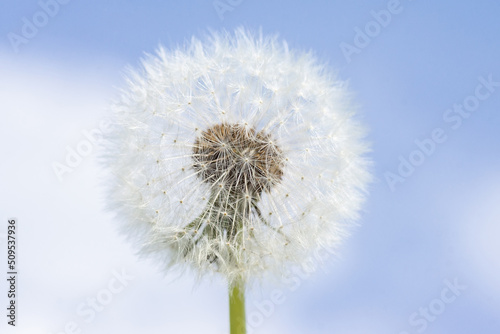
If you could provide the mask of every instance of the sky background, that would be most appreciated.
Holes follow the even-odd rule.
[[[0,9],[0,267],[5,275],[7,218],[18,218],[18,327],[6,326],[6,279],[0,279],[1,333],[45,334],[78,333],[228,333],[227,291],[222,280],[195,282],[191,276],[162,275],[151,262],[138,260],[129,244],[117,233],[111,214],[104,211],[96,144],[59,179],[53,169],[54,162],[64,164],[68,154],[86,141],[85,132],[96,130],[107,117],[109,104],[123,84],[123,69],[137,65],[145,52],[152,53],[160,43],[170,49],[210,30],[244,27],[270,34],[278,33],[292,48],[312,51],[350,84],[364,122],[370,129],[374,179],[359,225],[340,249],[340,256],[308,272],[298,272],[293,284],[270,284],[247,295],[249,333],[274,333],[411,334],[415,333],[500,334],[500,83],[500,6],[499,1],[434,1],[426,0],[376,1],[257,1],[221,0],[230,10],[218,12],[212,1],[122,1],[72,0],[48,9],[53,16],[40,14],[48,0],[36,1],[1,0]],[[391,185],[386,175],[398,175],[401,163],[413,159],[418,165]],[[472,111],[465,117],[452,116],[447,110],[465,102]],[[426,155],[415,142],[427,142],[438,131],[440,140]],[[383,26],[374,24],[374,14],[393,9]],[[284,295],[283,303],[268,303],[274,289]],[[89,302],[94,298],[106,304],[93,314]],[[357,34],[371,28],[364,45]],[[355,54],[341,51],[348,45],[357,48]],[[485,80],[494,82],[488,87],[476,88]],[[38,21],[37,31],[26,27]],[[459,285],[454,294],[447,286]]]

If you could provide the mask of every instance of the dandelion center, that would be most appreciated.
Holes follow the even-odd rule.
[[[283,174],[284,158],[281,150],[273,141],[271,136],[263,131],[257,132],[254,128],[250,128],[243,125],[222,123],[213,126],[203,131],[196,140],[193,147],[193,167],[204,182],[221,187],[232,193],[249,193],[254,196],[260,194],[264,191],[270,191],[272,187],[280,182]]]

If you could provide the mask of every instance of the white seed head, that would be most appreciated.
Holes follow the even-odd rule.
[[[308,53],[293,52],[275,37],[265,37],[239,29],[233,34],[215,33],[204,42],[193,38],[185,47],[170,51],[160,48],[157,53],[143,60],[142,68],[129,76],[128,86],[114,105],[114,127],[105,143],[105,164],[111,173],[109,191],[111,207],[117,212],[124,232],[137,246],[142,255],[159,258],[166,268],[193,269],[202,275],[208,272],[221,272],[228,280],[260,278],[265,272],[283,273],[288,265],[301,262],[319,247],[335,247],[345,235],[351,222],[356,218],[369,177],[362,129],[353,118],[354,114],[343,82],[337,80]]]

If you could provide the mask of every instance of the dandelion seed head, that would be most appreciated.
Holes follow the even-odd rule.
[[[358,215],[369,177],[363,129],[355,118],[345,83],[337,79],[309,53],[293,51],[275,36],[269,37],[240,29],[233,33],[214,33],[203,41],[194,38],[183,47],[171,50],[160,47],[155,55],[149,55],[143,60],[141,69],[130,72],[127,86],[114,106],[114,127],[104,143],[105,155],[104,163],[110,173],[109,193],[110,205],[117,213],[123,232],[136,246],[141,255],[156,258],[165,269],[190,269],[202,276],[208,273],[221,273],[230,282],[238,278],[250,280],[268,273],[282,274],[290,264],[299,264],[320,247],[336,248]]]
[[[198,176],[201,180],[210,184],[218,184],[223,183],[226,191],[233,193],[237,196],[249,192],[257,196],[263,191],[270,191],[274,184],[279,182],[283,173],[283,159],[281,150],[270,141],[270,136],[252,129],[248,130],[238,124],[216,124],[203,132],[201,136],[196,139],[193,149],[193,169],[198,172]]]

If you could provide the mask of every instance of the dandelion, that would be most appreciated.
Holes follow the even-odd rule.
[[[243,333],[245,329],[238,329],[233,318],[244,318],[244,285],[269,273],[280,277],[290,264],[299,264],[314,251],[322,247],[335,247],[346,234],[348,227],[357,216],[368,177],[363,131],[355,119],[344,82],[338,80],[308,53],[294,52],[276,38],[254,35],[241,28],[233,33],[214,33],[204,41],[193,38],[185,47],[170,51],[160,48],[155,55],[146,56],[140,70],[132,72],[118,102],[114,106],[114,127],[105,144],[106,154],[105,164],[111,172],[110,197],[111,205],[117,212],[125,234],[138,248],[140,254],[156,258],[165,269],[191,269],[201,277],[209,273],[223,274],[230,287],[231,333]]]

